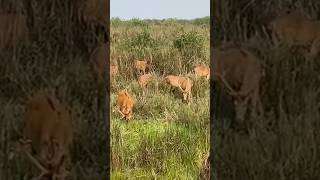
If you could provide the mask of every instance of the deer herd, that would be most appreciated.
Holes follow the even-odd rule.
[[[258,57],[254,55],[254,53],[243,47],[215,47],[211,52],[212,60],[213,64],[212,69],[212,80],[222,85],[228,94],[232,97],[236,112],[236,120],[243,122],[249,109],[251,110],[250,116],[254,119],[258,115],[263,116],[264,112],[260,96],[260,83],[261,79],[264,75],[264,71],[260,63],[261,63]],[[281,15],[277,17],[268,24],[268,26],[272,32],[272,41],[277,47],[281,42],[289,46],[300,45],[310,45],[310,51],[305,57],[314,57],[319,53],[320,33],[320,21],[312,20],[303,13],[297,11],[293,11]],[[192,98],[192,90],[193,82],[188,76],[167,75],[164,80],[170,87],[179,89],[183,96],[183,100],[190,102]],[[147,85],[151,80],[154,75],[146,72],[146,68],[151,66],[149,61],[135,60],[133,66],[140,75],[138,78],[138,82],[141,87],[145,89]],[[208,81],[210,78],[210,68],[205,65],[198,65],[194,67],[193,71],[196,76],[205,77]],[[111,65],[110,69],[116,69],[118,74],[119,72],[118,67],[115,65]],[[114,77],[115,73],[112,74]]]
[[[189,103],[192,98],[192,88],[193,84],[191,79],[189,77],[181,75],[168,75],[163,77],[163,82],[168,85],[170,89],[177,88],[181,92],[183,96],[183,100]],[[148,85],[157,75],[151,70],[151,65],[152,59],[151,61],[139,59],[140,60],[133,60],[132,66],[135,71],[137,75],[137,82],[143,90],[146,90]],[[118,110],[123,118],[128,122],[132,117],[133,99],[127,89],[123,89],[118,93],[117,102]],[[203,64],[194,66],[194,75],[198,77],[205,77],[208,81],[210,73],[210,68]],[[115,81],[114,77],[119,74],[119,68],[117,64],[110,64],[110,74],[113,79],[113,83]]]
[[[42,173],[37,178],[42,179],[48,176],[48,179],[64,179],[67,173],[66,168],[71,159],[70,150],[73,140],[72,112],[54,96],[41,91],[29,98],[26,104],[26,124],[25,135],[28,140],[20,141],[23,146],[23,150],[27,156]],[[232,98],[236,109],[236,118],[243,121],[248,108],[251,108],[251,114],[254,118],[257,114],[263,115],[263,109],[259,92],[260,82],[262,75],[262,69],[259,59],[251,52],[244,48],[228,48],[226,49],[215,47],[211,53],[213,60],[211,79],[221,84]],[[315,56],[318,52],[320,37],[320,21],[311,20],[300,12],[292,12],[281,16],[272,21],[269,26],[272,31],[272,39],[275,44],[278,44],[279,40],[291,46],[296,44],[301,45],[310,45],[310,55]],[[24,39],[28,33],[26,25],[26,17],[22,15],[6,14],[0,14],[0,22],[5,25],[0,27],[0,44],[1,48],[16,44],[18,40]],[[163,79],[170,87],[179,89],[183,96],[183,100],[190,102],[192,99],[192,90],[193,82],[189,77],[181,75],[167,75]],[[134,102],[132,96],[126,88],[118,92],[117,101],[118,111],[123,119],[127,121],[133,117],[133,111]],[[150,71],[151,62],[141,59],[134,60],[132,64],[138,75],[137,82],[145,90],[155,74]],[[103,79],[102,75],[107,63],[106,60],[109,55],[107,51],[107,45],[103,45],[96,48],[92,53],[90,58],[99,79]],[[194,75],[210,80],[210,68],[205,65],[198,65],[193,68]],[[110,64],[110,76],[115,83],[115,78],[120,72],[117,64]],[[86,12],[88,16],[98,16],[89,9]],[[31,151],[25,147],[31,144]],[[87,6],[91,8],[95,7]]]

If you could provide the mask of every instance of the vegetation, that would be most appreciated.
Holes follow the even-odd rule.
[[[96,104],[96,88],[89,58],[90,54],[95,45],[91,40],[93,39],[93,32],[89,29],[80,28],[71,14],[70,8],[74,6],[69,3],[60,3],[57,1],[44,1],[40,3],[33,1],[35,26],[29,26],[31,33],[31,38],[27,41],[20,42],[16,48],[0,49],[0,55],[1,59],[0,70],[0,179],[12,180],[23,179],[30,179],[32,163],[27,159],[25,155],[15,151],[18,139],[23,137],[25,114],[25,105],[27,98],[31,96],[39,90],[45,90],[56,95],[58,99],[69,106],[73,115],[73,130],[74,138],[72,150],[72,163],[70,167],[70,179],[104,179],[107,175],[107,155],[106,151],[107,145],[107,128],[101,116],[103,109],[97,109]],[[26,14],[22,1],[1,1],[4,8],[5,12],[14,12]],[[18,7],[15,11],[11,9]]]
[[[314,61],[308,62],[302,54],[310,49],[301,48],[298,51],[284,46],[276,48],[271,44],[267,23],[279,13],[288,10],[301,10],[318,20],[317,13],[320,9],[319,1],[290,1],[267,0],[257,1],[233,1],[229,0],[223,1],[214,0],[212,8],[212,32],[214,37],[213,46],[219,45],[224,40],[235,42],[253,51],[260,59],[266,73],[261,84],[261,94],[265,112],[264,117],[250,120],[251,127],[247,129],[247,133],[229,128],[230,121],[234,118],[234,109],[230,100],[224,95],[219,87],[212,91],[214,99],[215,120],[213,126],[212,146],[213,150],[213,179],[317,179],[320,175],[318,170],[319,164],[318,160],[320,152],[319,143],[320,138],[318,131],[320,124],[319,120],[320,114],[319,98],[320,82],[319,75],[320,65],[317,57]]]
[[[209,150],[209,82],[203,78],[196,78],[191,74],[193,66],[197,64],[209,64],[209,22],[203,26],[195,25],[191,21],[182,23],[172,19],[158,21],[136,20],[122,21],[116,18],[111,20],[111,63],[119,64],[120,75],[116,77],[116,83],[111,84],[111,112],[115,110],[117,94],[119,90],[126,88],[134,95],[135,104],[134,111],[134,118],[127,123],[121,119],[118,112],[111,113],[111,146],[112,150],[111,171],[111,179],[124,179],[128,178],[143,179],[195,179],[199,177],[203,161]],[[182,94],[178,91],[171,93],[163,81],[163,77],[170,74],[177,75],[187,75],[192,79],[194,84],[192,92],[194,100],[189,105],[182,101]],[[152,59],[151,64],[156,75],[145,93],[137,83],[137,79],[133,67],[134,59]]]

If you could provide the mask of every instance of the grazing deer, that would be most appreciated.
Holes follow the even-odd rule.
[[[125,90],[118,91],[117,104],[119,109],[118,110],[122,117],[120,118],[124,118],[127,122],[132,118],[132,112],[134,104],[134,102],[132,97],[128,92],[126,88]]]
[[[25,133],[29,141],[24,141],[32,144],[31,145],[32,149],[36,156],[34,156],[29,152],[25,150],[25,152],[30,160],[41,170],[41,174],[37,177],[40,179],[47,177],[49,179],[64,180],[67,174],[66,165],[71,161],[70,150],[73,140],[72,127],[72,116],[70,111],[53,96],[51,96],[43,92],[39,92],[28,99],[26,106],[26,126]]]
[[[183,99],[186,101],[190,102],[192,98],[192,88],[193,84],[191,79],[187,77],[179,76],[169,75],[165,77],[165,82],[171,86],[172,87],[176,87],[180,89],[180,90],[183,94]]]
[[[262,75],[262,69],[258,59],[250,52],[242,48],[232,48],[224,50],[220,50],[218,47],[213,50],[213,70],[214,74],[212,76],[213,80],[220,82],[227,88],[228,92],[233,98],[236,109],[236,114],[237,120],[243,121],[248,108],[252,107],[251,116],[254,117],[258,111],[262,116],[263,110],[260,98],[259,90],[260,84],[260,79]]]

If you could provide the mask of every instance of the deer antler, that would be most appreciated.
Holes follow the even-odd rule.
[[[214,76],[218,77],[222,82],[224,85],[229,91],[228,93],[232,96],[236,97],[238,94],[231,86],[226,80],[223,75],[217,74],[219,73],[214,73]]]

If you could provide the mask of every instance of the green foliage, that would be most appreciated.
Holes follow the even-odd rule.
[[[204,25],[208,25],[209,27],[210,23],[210,16],[206,16],[208,17],[199,18],[195,18],[197,19],[192,20],[193,24],[198,25],[196,26]]]
[[[110,25],[114,27],[119,27],[122,23],[121,19],[117,17],[113,18],[111,18]]]
[[[130,21],[128,21],[131,26],[137,26],[146,27],[149,25],[147,23],[142,20],[141,20],[137,18],[135,18],[131,19]]]
[[[170,19],[166,19],[164,23],[169,26],[173,26],[178,25],[178,19],[176,18],[168,18]]]
[[[190,31],[192,32],[186,32],[182,34],[175,39],[173,43],[174,47],[178,49],[182,55],[186,58],[191,58],[192,56],[201,57],[203,56],[203,42],[204,40],[202,36],[198,33],[194,31]]]
[[[144,29],[143,31],[137,34],[133,37],[132,37],[127,45],[128,49],[130,49],[130,51],[136,54],[141,57],[147,52],[145,51],[149,49],[153,49],[157,48],[158,45],[155,39],[153,39],[148,29]]]

